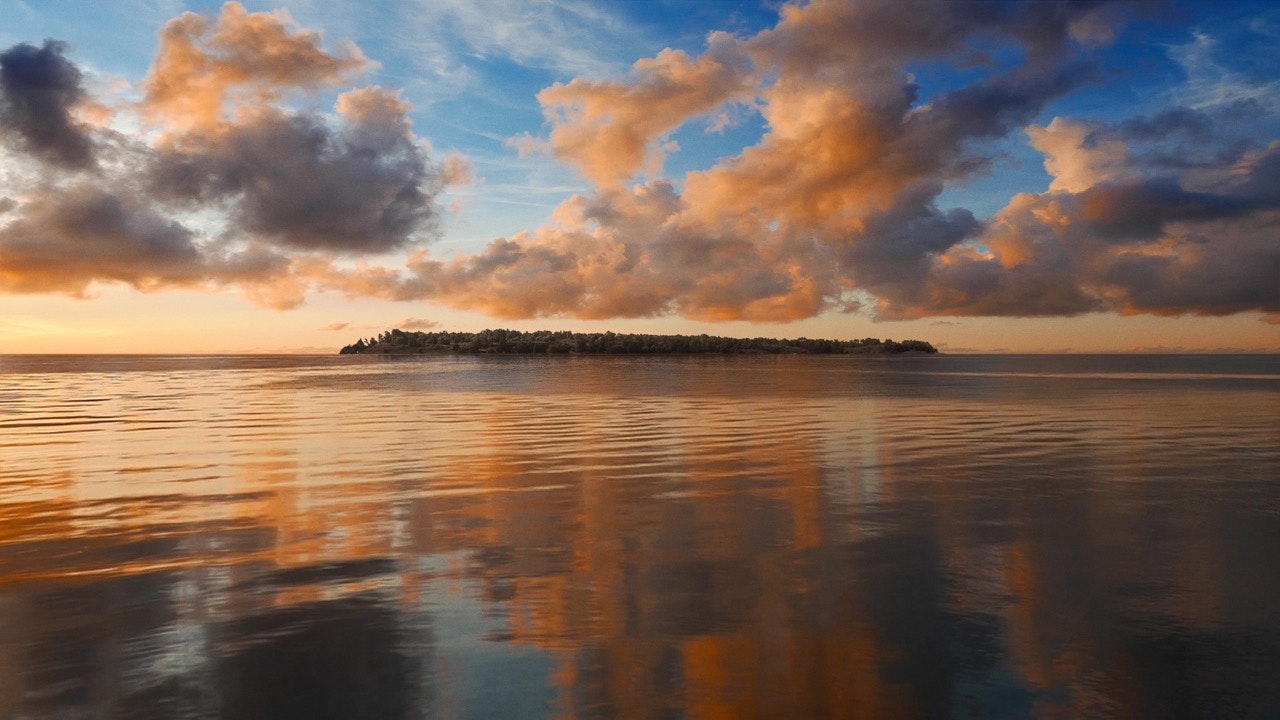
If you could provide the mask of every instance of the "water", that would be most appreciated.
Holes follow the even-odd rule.
[[[1272,356],[1022,357],[250,357],[0,356],[0,718],[1261,717],[1280,717],[1280,358]]]

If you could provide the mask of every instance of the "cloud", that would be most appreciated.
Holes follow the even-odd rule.
[[[907,292],[887,287],[879,295],[882,317],[904,318],[937,315],[1068,315],[1100,310],[1124,313],[1223,315],[1248,311],[1275,312],[1280,310],[1280,254],[1274,242],[1280,234],[1280,192],[1271,180],[1280,156],[1280,142],[1265,150],[1236,158],[1217,185],[1195,193],[1184,189],[1174,177],[1154,177],[1093,185],[1076,192],[1057,191],[1016,195],[969,246],[957,246],[937,256]]]
[[[345,82],[356,73],[372,65],[353,44],[345,44],[336,55],[322,49],[318,33],[293,29],[287,12],[249,13],[238,2],[227,2],[216,20],[190,11],[166,24],[160,34],[160,50],[149,74],[143,83],[144,97],[140,106],[145,116],[171,127],[186,129],[212,127],[223,119],[224,111],[245,104],[258,106],[276,101],[287,92],[300,89],[309,90]]]
[[[627,80],[610,82],[576,79],[567,84],[555,84],[539,93],[538,98],[553,129],[548,143],[557,158],[574,165],[599,186],[620,186],[642,169],[649,174],[660,173],[662,146],[656,141],[692,117],[712,112],[728,101],[749,99],[754,89],[749,62],[738,41],[724,33],[712,34],[708,51],[696,60],[681,51],[666,49],[651,59],[636,61]]]
[[[1232,153],[1229,146],[1171,176],[1129,145],[1197,133],[1204,125],[1201,111],[1172,111],[1117,126],[1059,118],[1042,127],[1027,124],[1049,103],[1094,76],[1070,51],[1081,32],[1073,5],[946,3],[909,15],[879,3],[816,2],[784,8],[778,26],[749,39],[713,34],[700,58],[670,51],[636,64],[626,79],[557,84],[540,94],[552,126],[548,146],[595,183],[596,190],[563,202],[548,226],[494,241],[475,255],[439,259],[422,250],[410,259],[407,276],[379,269],[326,271],[312,278],[321,286],[403,300],[424,298],[509,318],[560,315],[594,318],[675,314],[706,320],[786,321],[832,310],[858,310],[868,294],[881,318],[978,315],[1053,316],[1099,311],[1219,314],[1275,307],[1275,294],[1265,291],[1275,253],[1253,238],[1270,236],[1272,197],[1264,190],[1275,169],[1269,152]],[[659,178],[628,188],[624,184],[660,157],[662,138],[684,123],[745,100],[755,102],[768,126],[759,142],[705,170],[685,174],[681,187]],[[982,143],[1023,130],[1054,178],[1046,192],[1018,194],[996,215],[984,222],[963,208],[944,210],[936,202],[945,186],[987,170],[991,160]],[[921,57],[966,55],[968,37],[1002,33],[1025,49],[1032,62],[921,101],[904,63]],[[1104,35],[1093,26],[1090,43]]]
[[[395,324],[394,327],[405,330],[411,330],[424,331],[441,326],[438,322],[414,317],[408,317]]]
[[[342,331],[351,326],[350,322],[334,322],[318,329],[325,331]]]
[[[1207,113],[1184,107],[1174,107],[1162,111],[1151,117],[1142,116],[1130,118],[1120,123],[1118,130],[1121,136],[1128,140],[1139,141],[1159,141],[1175,134],[1184,134],[1192,140],[1205,141],[1209,139],[1214,125],[1213,118]],[[1243,108],[1233,106],[1231,114],[1238,115]]]
[[[1044,166],[1053,179],[1048,189],[1075,192],[1089,188],[1100,183],[1123,178],[1129,171],[1128,148],[1125,143],[1117,139],[1095,141],[1091,136],[1092,129],[1088,124],[1057,117],[1046,127],[1029,126],[1024,130],[1030,139],[1031,146],[1045,155]],[[1143,125],[1138,125],[1131,132],[1136,135],[1155,132],[1154,128],[1162,123],[1159,119]]]
[[[23,148],[39,158],[56,166],[75,169],[94,167],[93,144],[87,129],[73,117],[75,106],[86,98],[81,82],[81,73],[65,55],[68,45],[48,39],[40,48],[25,43],[16,45],[0,53],[0,137],[18,142]]]
[[[11,292],[63,292],[83,297],[90,283],[96,280],[120,281],[139,289],[198,283],[205,277],[206,263],[191,231],[129,198],[116,195],[84,183],[60,193],[41,196],[24,206],[19,217],[0,229],[0,287]]]
[[[799,319],[832,309],[860,308],[859,292],[877,291],[919,304],[932,263],[946,251],[977,236],[983,225],[966,210],[939,210],[934,202],[947,181],[962,180],[989,166],[980,142],[1001,137],[1026,124],[1045,104],[1091,78],[1077,61],[1050,62],[1051,54],[1065,51],[1073,11],[1060,5],[1050,14],[1016,4],[940,3],[909,15],[886,3],[813,2],[784,6],[778,26],[747,39],[712,33],[701,57],[670,50],[636,64],[624,80],[559,83],[539,94],[552,126],[548,144],[557,157],[576,167],[597,186],[593,194],[572,198],[555,212],[556,224],[495,241],[476,255],[443,260],[420,255],[410,262],[410,276],[384,291],[388,297],[429,298],[506,317],[570,315],[588,318],[677,314],[699,319],[772,321]],[[637,172],[652,174],[662,154],[662,138],[675,128],[743,101],[755,103],[768,126],[760,142],[708,169],[684,175],[681,189],[660,178],[627,189],[623,187]],[[1003,32],[1037,56],[1038,63],[921,101],[905,65],[910,59],[964,52],[968,37],[979,32]]]
[[[48,42],[42,50],[21,44],[4,52],[5,112],[40,172],[16,173],[0,219],[0,291],[19,293],[56,292],[90,297],[94,283],[123,283],[144,291],[176,286],[205,288],[236,287],[252,302],[282,309],[302,304],[310,287],[306,274],[335,260],[377,254],[427,242],[435,236],[441,211],[435,200],[447,185],[468,181],[469,166],[457,157],[434,163],[427,145],[413,134],[408,115],[411,109],[398,93],[374,86],[339,93],[331,115],[292,109],[282,102],[291,91],[310,91],[342,81],[369,64],[353,45],[334,55],[322,50],[316,33],[294,29],[285,14],[248,13],[236,3],[227,3],[217,19],[188,13],[166,26],[156,64],[142,85],[146,95],[136,109],[162,132],[144,135],[73,123],[71,108],[91,100],[79,86],[80,73],[59,42]],[[90,149],[99,148],[105,161],[96,164]]]
[[[1053,3],[935,3],[904,14],[896,3],[815,2],[783,6],[778,26],[746,39],[713,34],[700,58],[670,52],[636,64],[627,79],[558,84],[540,94],[552,126],[548,143],[554,153],[594,181],[596,192],[569,200],[555,212],[556,224],[496,241],[477,255],[441,261],[422,255],[410,264],[412,277],[393,291],[510,317],[565,314],[586,317],[677,314],[700,319],[790,320],[834,309],[858,309],[862,294],[872,295],[876,314],[885,319],[956,315],[1055,316],[1099,311],[1214,314],[1277,309],[1275,231],[1272,154],[1224,140],[1207,156],[1166,144],[1175,135],[1201,139],[1207,114],[1182,107],[1117,126],[1060,118],[1044,126],[1028,125],[1047,104],[1098,76],[1075,49],[1105,41],[1124,9]],[[624,190],[622,185],[660,160],[662,137],[688,121],[715,113],[723,104],[754,101],[768,128],[759,142],[707,169],[686,174],[680,186],[658,179]],[[944,187],[988,170],[992,156],[982,143],[1024,130],[1053,178],[1047,192],[1018,194],[995,216],[983,222],[962,208],[943,210],[936,203]],[[1027,63],[923,100],[905,65],[927,58],[973,61],[972,39],[1002,36],[1023,48]],[[1187,167],[1171,169],[1167,152],[1188,158]]]
[[[561,74],[579,75],[611,72],[616,69],[609,60],[618,49],[635,43],[637,28],[609,12],[606,5],[572,0],[558,0],[554,2],[531,3],[520,0],[421,0],[405,5],[404,22],[415,29],[418,37],[434,38],[444,36],[460,38],[465,47],[461,51],[469,56],[508,58],[522,65],[550,69]],[[446,51],[438,46],[434,52],[440,54]]]
[[[623,77],[556,82],[538,95],[548,124],[545,139],[527,138],[584,175],[593,187],[562,202],[544,226],[495,239],[474,254],[436,255],[428,244],[440,231],[439,197],[448,185],[471,180],[465,158],[435,159],[411,127],[408,103],[392,89],[346,86],[370,62],[353,46],[332,52],[282,14],[248,13],[232,2],[215,18],[188,13],[168,24],[137,110],[158,132],[107,141],[104,131],[68,123],[89,145],[127,156],[128,162],[101,163],[98,177],[51,151],[31,152],[62,174],[6,193],[14,205],[0,220],[0,290],[89,295],[95,282],[118,282],[147,291],[172,286],[237,289],[253,302],[285,309],[319,291],[403,301],[426,300],[506,318],[683,316],[703,320],[790,321],[826,312],[869,312],[882,319],[960,316],[1054,316],[1096,312],[1180,314],[1280,313],[1280,264],[1274,240],[1280,233],[1280,144],[1258,134],[1275,109],[1267,94],[1220,94],[1224,103],[1186,103],[1119,120],[1043,116],[1056,100],[1106,76],[1092,50],[1113,37],[1130,12],[1126,3],[923,2],[903,13],[901,2],[816,0],[781,6],[777,25],[749,37],[712,33],[700,55],[671,49],[635,62]],[[941,204],[947,189],[992,172],[1009,141],[1024,140],[1043,157],[1048,187],[1027,188],[989,218]],[[692,123],[716,124],[725,111],[757,111],[766,129],[754,143],[707,166],[669,179],[661,173],[674,134]],[[957,69],[957,85],[925,91],[911,73],[922,62]],[[330,114],[291,108],[286,100],[321,89],[342,89]],[[55,96],[50,115],[84,101],[79,90]],[[403,266],[375,261],[393,251],[404,253]]]
[[[1218,40],[1203,32],[1196,31],[1188,43],[1170,48],[1170,54],[1182,68],[1187,77],[1187,82],[1179,91],[1178,96],[1183,104],[1198,109],[1232,104],[1247,100],[1263,100],[1274,97],[1280,86],[1280,80],[1274,79],[1262,80],[1252,79],[1223,65],[1215,56],[1218,51]]]
[[[248,299],[261,305],[282,310],[302,304],[306,287],[297,280],[299,261],[258,244],[234,246],[203,239],[195,231],[154,207],[150,200],[134,194],[103,189],[97,183],[83,182],[36,196],[21,207],[17,218],[0,228],[0,293],[61,293],[81,298],[92,297],[94,283],[121,283],[145,292],[176,288],[212,289],[237,286]]]
[[[434,199],[448,181],[445,170],[433,166],[409,129],[406,104],[395,94],[374,86],[341,95],[336,106],[340,122],[335,129],[318,116],[263,109],[215,132],[187,134],[157,150],[148,177],[153,194],[168,202],[198,206],[225,203],[228,210],[228,233],[253,237],[269,243],[293,248],[344,253],[383,252],[408,245],[436,220]]]

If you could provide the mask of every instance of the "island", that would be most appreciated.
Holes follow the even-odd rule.
[[[702,335],[667,335],[620,333],[581,333],[543,330],[527,332],[503,329],[488,329],[478,332],[428,332],[393,329],[340,348],[340,354],[419,354],[442,353],[475,354],[648,354],[659,355],[710,354],[791,354],[916,355],[937,354],[938,350],[928,342],[917,340],[896,341],[867,338],[860,340],[737,338]]]

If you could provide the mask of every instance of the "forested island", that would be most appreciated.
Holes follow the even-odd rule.
[[[529,332],[501,329],[487,329],[477,333],[404,331],[393,329],[343,347],[339,354],[418,354],[441,353],[478,354],[854,354],[858,355],[901,354],[937,354],[937,350],[928,342],[917,340],[896,341],[867,338],[859,340],[736,338],[701,335],[671,335],[600,333],[580,333],[542,330]]]

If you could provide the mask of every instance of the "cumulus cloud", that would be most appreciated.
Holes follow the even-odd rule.
[[[214,132],[189,134],[158,149],[148,176],[154,196],[173,203],[193,205],[225,204],[230,222],[227,233],[250,236],[287,247],[345,253],[379,252],[405,246],[432,223],[437,212],[432,200],[444,187],[447,175],[428,161],[426,152],[409,131],[406,105],[394,93],[375,87],[352,91],[339,97],[337,107],[340,123],[336,129],[316,115],[284,113],[273,109],[262,109]]]
[[[582,171],[598,187],[592,195],[573,198],[556,212],[557,225],[495,241],[479,254],[442,261],[423,254],[410,262],[411,277],[387,291],[390,296],[426,297],[507,317],[561,314],[590,317],[678,314],[700,319],[795,320],[828,310],[861,308],[860,292],[876,294],[886,316],[942,301],[928,285],[942,256],[959,247],[970,253],[983,224],[966,209],[940,210],[935,202],[946,182],[966,179],[989,166],[980,144],[1022,128],[1050,101],[1087,82],[1092,73],[1067,51],[1073,20],[1089,10],[1060,4],[943,3],[906,14],[892,3],[828,2],[784,6],[778,26],[748,39],[713,33],[702,57],[670,51],[636,64],[627,78],[616,81],[582,81],[553,86],[540,95],[552,127],[548,142],[554,154]],[[682,190],[661,179],[624,189],[636,172],[652,171],[664,136],[690,120],[710,115],[729,103],[755,103],[768,126],[760,142],[711,168],[685,175]],[[913,59],[970,54],[968,41],[978,33],[1004,35],[1035,59],[1022,67],[922,101],[905,64]],[[1039,292],[1050,267],[1020,281],[1016,301]],[[1057,311],[1078,312],[1080,292],[1067,281]],[[993,298],[982,311],[1011,312]],[[957,276],[968,287],[981,281]]]
[[[84,297],[94,281],[116,281],[144,291],[179,286],[197,286],[214,279],[222,282],[251,281],[270,277],[286,265],[282,257],[252,249],[236,252],[214,251],[202,245],[193,231],[152,208],[144,199],[99,188],[96,183],[79,183],[61,191],[41,195],[22,206],[19,217],[0,229],[0,289],[12,292],[59,292]]]
[[[1028,126],[1025,130],[1033,147],[1045,155],[1044,168],[1054,178],[1048,189],[1075,192],[1084,190],[1100,183],[1122,178],[1129,173],[1128,146],[1118,139],[1093,140],[1090,136],[1092,130],[1088,124],[1057,117],[1046,127]]]
[[[239,105],[257,106],[275,101],[287,92],[300,89],[307,90],[342,83],[371,64],[353,44],[344,44],[336,54],[323,49],[318,33],[294,29],[287,12],[249,13],[238,2],[227,2],[216,19],[189,11],[168,23],[161,32],[159,53],[143,85],[145,95],[141,106],[146,116],[167,126],[185,129],[216,126],[225,112]]]
[[[23,42],[0,53],[0,138],[16,141],[31,153],[56,166],[78,169],[94,166],[93,145],[89,132],[74,116],[74,109],[85,97],[80,71],[65,55],[69,47],[65,43],[47,40],[40,48]]]
[[[961,315],[1047,316],[1099,311],[1214,314],[1277,309],[1277,262],[1272,153],[1238,137],[1213,144],[1213,152],[1181,148],[1175,138],[1201,140],[1212,123],[1207,109],[1178,108],[1116,125],[1060,117],[1043,126],[1032,123],[1048,104],[1100,76],[1089,60],[1089,48],[1108,41],[1127,14],[1123,3],[925,2],[906,14],[897,3],[816,1],[783,6],[778,26],[746,39],[714,33],[702,57],[669,51],[638,63],[625,79],[557,84],[540,94],[550,124],[550,150],[594,183],[594,193],[567,201],[554,215],[556,224],[495,241],[477,255],[441,260],[422,254],[410,262],[410,278],[395,280],[388,296],[427,297],[508,317],[563,315],[594,317],[678,314],[701,319],[788,320],[861,307],[868,295],[879,318]],[[733,102],[756,106],[767,126],[759,142],[707,169],[686,174],[679,186],[657,178],[626,189],[637,173],[653,174],[666,135]],[[942,189],[990,170],[994,151],[984,143],[1019,133],[1043,154],[1051,180],[1046,191],[1018,194],[996,215],[983,221],[964,208],[939,208]],[[921,97],[907,64],[927,59],[981,66],[991,41],[1011,43],[1025,55],[1023,64],[932,97]]]
[[[620,186],[641,170],[653,175],[661,171],[662,137],[693,117],[711,112],[729,101],[749,98],[754,90],[749,61],[740,43],[724,32],[711,35],[708,51],[695,60],[682,51],[666,49],[653,58],[637,60],[627,81],[597,81],[576,79],[566,84],[557,83],[537,95],[553,128],[548,144],[555,156],[575,166],[587,177],[600,186]]]
[[[160,133],[127,136],[106,127],[78,123],[73,111],[89,101],[65,45],[51,40],[41,48],[22,44],[1,53],[4,132],[16,157],[35,163],[42,172],[10,175],[24,187],[6,188],[0,232],[0,291],[91,294],[94,283],[123,283],[145,291],[177,286],[212,288],[235,286],[253,302],[282,309],[302,304],[311,286],[307,273],[338,258],[382,253],[430,241],[438,230],[437,197],[447,185],[467,181],[468,165],[459,159],[432,160],[427,144],[414,135],[408,116],[411,108],[397,92],[374,86],[339,93],[332,114],[288,107],[282,100],[291,92],[333,89],[370,64],[354,45],[325,50],[317,33],[295,28],[284,13],[248,13],[238,3],[227,3],[216,18],[187,13],[165,26],[155,64],[143,83],[138,113]],[[96,162],[94,149],[110,148],[110,161]]]
[[[1280,311],[1280,254],[1275,241],[1280,234],[1280,186],[1270,182],[1280,157],[1280,144],[1273,143],[1267,150],[1238,158],[1216,187],[1189,192],[1172,177],[1146,177],[1091,185],[1076,192],[1060,191],[1016,195],[969,246],[957,246],[937,256],[911,286],[911,293],[889,290],[879,295],[883,316],[908,318],[932,315],[1065,315],[1102,310],[1126,313],[1222,315],[1253,310],[1268,312]]]
[[[180,225],[114,195],[86,186],[79,186],[59,194],[40,197],[24,206],[22,216],[0,229],[0,246],[3,250],[0,279],[6,289],[19,292],[55,290],[83,296],[89,283],[96,279],[116,280],[141,288],[155,285],[164,280],[179,281],[200,279],[202,261],[191,232]]]
[[[0,225],[0,290],[87,294],[95,282],[122,282],[144,290],[173,286],[236,287],[255,303],[292,308],[316,290],[405,301],[426,300],[508,318],[563,316],[594,318],[678,315],[705,320],[788,321],[831,311],[867,311],[886,319],[968,315],[1049,316],[1101,311],[1161,314],[1280,313],[1280,146],[1256,131],[1275,109],[1268,93],[1220,93],[1211,104],[1198,74],[1192,81],[1196,101],[1121,120],[1045,116],[1054,102],[1105,76],[1093,50],[1112,40],[1131,12],[1131,3],[928,0],[904,12],[898,1],[813,0],[781,6],[777,25],[749,37],[713,32],[700,55],[670,49],[636,62],[624,77],[557,82],[538,95],[549,127],[544,139],[525,138],[583,174],[593,187],[564,201],[544,226],[496,239],[475,253],[438,257],[426,245],[439,230],[438,196],[448,184],[470,181],[470,167],[461,157],[435,161],[410,124],[408,104],[394,91],[373,86],[345,91],[328,114],[289,108],[290,93],[346,86],[370,62],[353,46],[333,50],[280,14],[250,13],[230,2],[216,18],[187,13],[168,25],[137,111],[161,131],[128,144],[129,167],[96,186],[80,176],[6,193],[14,204]],[[991,173],[1011,137],[1041,153],[1048,181],[1014,196],[989,218],[942,204],[947,189]],[[742,151],[675,179],[661,175],[673,134],[692,123],[715,125],[728,112],[758,112],[765,131]],[[55,150],[78,133],[91,151],[97,139],[69,110],[84,99],[73,71],[32,112],[66,120],[64,135],[43,145],[17,130],[15,143],[45,164],[89,172]],[[919,62],[946,65],[970,81],[927,93],[911,73]],[[1185,67],[1205,67],[1188,53],[1210,45],[1200,39],[1173,53]],[[403,267],[374,260],[390,250],[406,253]],[[57,47],[45,64],[74,68]]]

